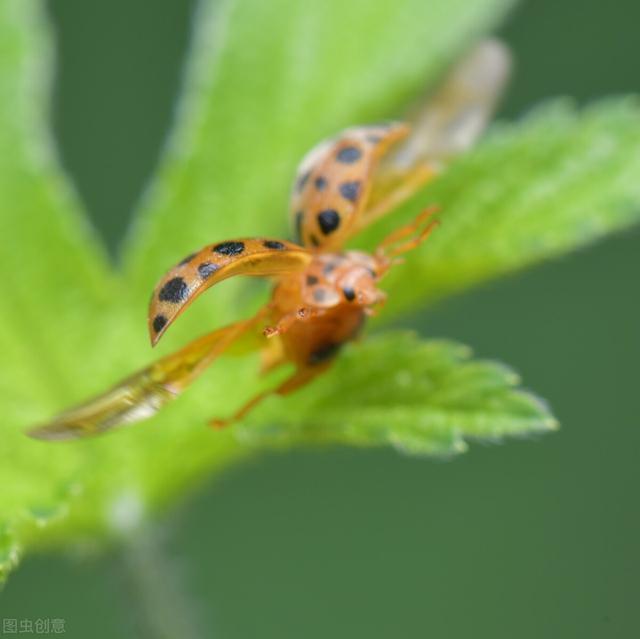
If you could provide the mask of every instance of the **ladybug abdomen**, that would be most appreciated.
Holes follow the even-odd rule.
[[[288,359],[300,366],[318,365],[330,360],[338,353],[343,345],[357,336],[364,324],[366,317],[363,309],[358,307],[346,308],[342,305],[326,310],[323,315],[304,321],[296,322],[282,337],[284,349]]]
[[[303,309],[303,316],[292,323],[281,336],[286,358],[299,366],[309,366],[318,365],[329,360],[338,353],[343,344],[355,338],[364,325],[367,309],[379,301],[381,295],[376,286],[377,280],[376,259],[364,253],[352,251],[344,253],[317,254],[304,271],[281,279],[274,290],[271,304],[274,322],[283,317],[293,317]]]

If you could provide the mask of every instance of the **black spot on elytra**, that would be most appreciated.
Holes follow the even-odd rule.
[[[350,181],[340,184],[339,189],[340,194],[346,199],[352,202],[356,201],[359,195],[361,186],[361,181]]]
[[[307,285],[312,286],[316,285],[319,281],[318,277],[314,275],[307,275],[306,280]]]
[[[302,190],[305,186],[310,176],[310,171],[303,173],[298,179],[296,184],[296,188],[298,192]]]
[[[208,262],[204,262],[198,265],[198,272],[202,279],[206,279],[209,277],[221,267],[219,265]]]
[[[193,260],[197,253],[192,253],[179,262],[178,266],[182,266],[187,264]]]
[[[351,287],[344,287],[343,290],[344,297],[350,302],[354,300],[356,296],[355,290]]]
[[[223,242],[214,246],[212,250],[217,253],[222,255],[229,256],[239,255],[245,250],[245,246],[243,242],[237,241],[226,241],[228,242]]]
[[[296,241],[301,242],[302,240],[302,226],[304,215],[303,211],[298,211],[295,215],[294,223],[295,237]]]
[[[159,293],[159,300],[174,303],[178,303],[184,300],[188,293],[188,285],[182,277],[175,277],[165,283]]]
[[[317,214],[318,223],[323,234],[327,235],[334,232],[340,226],[340,215],[335,209],[327,209]]]
[[[319,364],[328,360],[335,356],[339,352],[343,345],[340,343],[329,343],[319,347],[309,355],[308,362],[311,365]]]
[[[164,328],[168,321],[166,316],[159,314],[154,317],[152,324],[154,330],[157,334]]]
[[[309,238],[310,239],[310,243],[315,247],[317,247],[321,244],[320,243],[317,237],[313,234],[311,234]]]
[[[340,149],[336,154],[336,160],[342,163],[350,164],[357,162],[361,158],[362,154],[361,150],[355,146],[347,146]]]
[[[284,244],[282,242],[274,240],[266,240],[263,242],[263,246],[269,249],[278,250],[283,250],[286,248]]]
[[[319,191],[324,191],[326,188],[328,183],[326,179],[327,178],[321,177],[323,176],[319,176],[315,178],[314,182],[315,188]]]

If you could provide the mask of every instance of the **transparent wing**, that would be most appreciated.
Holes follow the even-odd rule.
[[[479,44],[451,70],[437,89],[408,117],[411,133],[382,158],[373,177],[374,185],[365,211],[351,234],[356,233],[396,207],[437,175],[451,159],[469,149],[485,129],[503,92],[511,70],[511,57],[507,47],[495,40],[486,40]]]
[[[163,406],[176,397],[187,387],[223,352],[233,346],[239,346],[248,350],[259,348],[263,342],[258,339],[258,328],[263,313],[253,318],[219,329],[192,342],[179,351],[161,359],[119,383],[104,393],[55,417],[52,421],[27,432],[30,437],[46,440],[67,440],[96,435],[108,430],[147,419],[157,413]]]
[[[381,173],[386,170],[407,171],[422,163],[430,163],[437,168],[453,157],[462,153],[471,147],[486,127],[503,92],[511,70],[511,57],[507,48],[497,40],[485,40],[475,47],[449,73],[433,95],[408,118],[412,123],[412,134],[386,157],[380,168]]]

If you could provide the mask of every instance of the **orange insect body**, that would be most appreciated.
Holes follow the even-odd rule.
[[[371,307],[384,300],[385,294],[377,288],[377,280],[385,267],[369,255],[353,251],[343,254],[323,254],[315,256],[305,271],[298,275],[280,279],[274,290],[271,305],[272,311],[271,318],[277,324],[266,332],[269,336],[281,334],[284,352],[288,360],[294,362],[298,367],[313,366],[323,363],[335,355],[343,344],[357,336],[364,323],[366,314]]]
[[[199,295],[218,282],[236,275],[270,276],[276,279],[270,302],[254,317],[218,330],[195,341],[127,379],[103,395],[65,413],[47,425],[31,431],[30,435],[48,439],[66,439],[96,433],[150,416],[185,389],[215,359],[245,335],[262,334],[263,369],[267,371],[287,362],[295,365],[294,374],[271,392],[284,395],[302,386],[327,369],[343,345],[357,336],[366,318],[386,297],[377,284],[392,264],[392,256],[414,247],[427,236],[434,223],[424,224],[430,211],[388,238],[372,256],[359,251],[342,251],[342,246],[358,229],[367,214],[366,204],[370,196],[373,172],[389,146],[406,135],[409,128],[398,123],[347,130],[335,140],[322,143],[303,160],[295,182],[292,198],[292,214],[297,235],[302,245],[280,239],[260,238],[241,238],[209,245],[183,259],[165,274],[154,290],[149,308],[148,325],[152,346],[158,342],[172,324]],[[252,398],[230,418],[211,420],[218,427],[243,416],[270,392]],[[386,250],[411,234],[415,237],[394,249]],[[384,198],[376,209],[384,208]]]
[[[349,128],[334,139],[319,144],[303,159],[295,180],[291,200],[291,216],[298,243],[273,238],[243,238],[211,244],[183,259],[162,278],[154,290],[150,304],[148,324],[151,341],[154,346],[173,323],[199,295],[218,282],[236,275],[268,276],[276,279],[270,302],[253,317],[213,331],[143,369],[101,395],[56,417],[52,422],[28,432],[32,436],[47,439],[69,439],[97,433],[148,417],[190,385],[215,359],[248,335],[262,352],[264,372],[287,362],[295,366],[294,374],[276,388],[252,398],[230,418],[211,421],[216,427],[241,418],[269,393],[284,395],[306,384],[328,368],[342,346],[357,336],[366,319],[387,298],[377,285],[394,262],[394,257],[419,245],[436,225],[429,218],[433,210],[425,210],[414,222],[395,231],[371,254],[343,249],[351,237],[408,198],[434,175],[441,159],[469,144],[480,129],[479,123],[492,107],[505,62],[492,44],[487,50],[477,52],[466,61],[421,116],[420,128],[428,133],[428,141],[415,136],[392,154],[389,150],[409,134],[408,125],[395,123]],[[478,88],[475,74],[493,72],[496,77],[485,92]],[[427,153],[416,153],[423,146]]]
[[[276,277],[271,302],[245,330],[262,330],[266,338],[279,338],[277,345],[263,344],[263,358],[267,369],[289,362],[296,366],[295,374],[272,392],[285,394],[305,384],[326,369],[343,344],[356,337],[374,306],[386,298],[376,285],[391,263],[382,248],[373,255],[355,251],[341,252],[341,247],[354,231],[371,189],[372,175],[381,157],[390,145],[407,134],[409,128],[398,123],[346,130],[336,140],[320,144],[303,161],[295,181],[292,199],[292,214],[297,237],[303,246],[279,239],[243,238],[210,245],[184,259],[161,279],[153,294],[149,312],[149,327],[152,343],[156,344],[174,320],[203,292],[216,283],[238,274]],[[213,420],[218,426],[241,417],[265,395],[251,400],[229,420]]]

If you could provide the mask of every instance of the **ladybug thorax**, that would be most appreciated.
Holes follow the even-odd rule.
[[[283,346],[289,360],[305,365],[321,363],[336,354],[341,345],[355,337],[363,326],[366,316],[366,309],[380,301],[382,294],[377,288],[376,259],[362,252],[350,251],[342,253],[327,253],[317,254],[304,272],[282,278],[274,290],[272,301],[273,319],[296,312],[303,307],[313,314],[306,319],[294,323],[282,337]]]
[[[376,302],[378,297],[376,282],[377,278],[376,263],[373,257],[365,253],[356,251],[350,251],[342,253],[325,253],[317,255],[304,273],[300,275],[300,282],[301,300],[304,305],[315,307],[331,307],[344,304],[348,305],[367,306]]]
[[[344,318],[363,315],[366,308],[379,302],[384,295],[377,287],[380,266],[373,256],[357,251],[349,251],[340,253],[323,253],[315,255],[312,261],[304,271],[280,278],[273,292],[271,305],[274,317],[282,316],[302,308],[320,310],[331,317]],[[318,322],[311,320],[301,323],[308,327]]]

